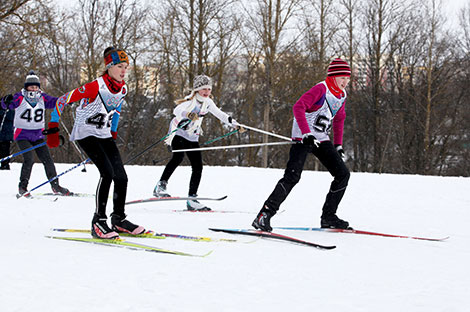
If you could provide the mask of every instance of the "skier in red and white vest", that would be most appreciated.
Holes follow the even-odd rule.
[[[135,234],[141,234],[146,230],[142,227],[134,224],[127,220],[124,209],[127,190],[128,178],[119,151],[115,142],[121,108],[128,90],[124,80],[129,64],[128,57],[125,51],[111,47],[104,50],[105,73],[97,79],[67,93],[58,99],[49,124],[47,143],[50,148],[59,146],[58,129],[58,123],[62,111],[67,104],[80,101],[79,105],[76,110],[76,117],[70,140],[75,140],[97,167],[100,173],[96,196],[96,209],[92,221],[91,232],[94,237],[110,239],[119,238],[119,232]],[[114,182],[113,209],[111,216],[112,230],[107,223],[106,208],[111,182]]]

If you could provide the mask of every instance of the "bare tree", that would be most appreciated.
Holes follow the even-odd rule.
[[[340,19],[343,23],[341,39],[342,39],[339,49],[346,58],[351,68],[351,81],[348,90],[347,110],[348,112],[350,122],[345,125],[351,124],[351,129],[348,133],[352,140],[346,140],[353,143],[348,146],[352,146],[353,156],[352,160],[353,166],[353,170],[360,168],[359,161],[362,157],[358,157],[361,150],[359,147],[359,142],[360,134],[359,125],[361,122],[361,116],[358,112],[358,104],[360,100],[356,95],[356,91],[359,82],[357,78],[361,76],[360,69],[356,67],[356,61],[358,58],[358,54],[359,42],[361,38],[359,34],[359,19],[361,0],[341,0],[340,3],[343,10]]]
[[[102,59],[104,47],[104,30],[103,25],[104,21],[103,17],[106,7],[103,2],[99,2],[98,0],[79,0],[79,7],[78,18],[73,20],[75,24],[75,34],[77,39],[76,43],[82,52],[80,59],[84,65],[83,71],[85,76],[85,81],[93,81],[97,76],[102,66]]]
[[[35,2],[35,0],[5,0],[0,3],[0,23],[17,23],[10,18],[15,17],[20,18],[20,14],[18,14],[19,9],[29,3]]]
[[[367,91],[365,98],[369,105],[368,109],[371,118],[370,127],[371,144],[373,149],[372,168],[374,172],[382,172],[384,161],[383,153],[385,152],[386,133],[384,133],[383,112],[384,108],[383,91],[386,72],[385,65],[389,62],[389,58],[393,55],[393,51],[390,50],[391,44],[402,30],[406,26],[400,23],[400,18],[406,10],[402,1],[382,0],[367,0],[365,8],[364,26],[367,36],[367,42],[365,55],[367,55],[366,60],[368,73],[368,81],[365,87]]]
[[[276,64],[280,57],[286,53],[291,45],[295,42],[295,38],[290,40],[288,39],[284,40],[283,36],[287,30],[288,22],[294,15],[299,6],[300,1],[267,0],[257,0],[256,5],[252,7],[245,8],[245,12],[248,18],[248,27],[256,39],[260,43],[259,50],[254,53],[261,53],[263,59],[265,87],[263,102],[263,113],[262,118],[264,126],[264,130],[270,131],[270,112],[272,107],[276,101],[273,86],[276,75],[275,70]],[[262,159],[262,167],[268,167],[268,148],[263,146]],[[268,137],[264,134],[262,142],[268,142]]]

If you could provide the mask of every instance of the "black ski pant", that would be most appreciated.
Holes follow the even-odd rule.
[[[199,151],[192,151],[190,152],[185,152],[190,162],[192,170],[189,187],[189,196],[196,196],[199,186],[202,174],[203,165],[202,158],[202,153]],[[184,152],[177,152],[172,154],[172,158],[166,166],[163,172],[160,180],[168,181],[171,176],[177,167],[180,165],[184,158]],[[180,136],[175,135],[172,141],[171,146],[172,150],[183,149],[195,148],[199,148],[199,143],[190,141]]]
[[[10,156],[10,141],[0,141],[0,159],[5,157]],[[10,159],[3,161],[0,168],[5,169],[9,168]]]
[[[77,141],[80,146],[99,170],[100,174],[100,179],[98,183],[96,194],[96,208],[95,213],[102,217],[106,217],[106,207],[111,183],[114,182],[113,205],[113,213],[125,219],[125,204],[127,189],[128,178],[118,149],[113,138],[99,138],[91,136]]]
[[[31,151],[22,154],[23,156],[23,164],[21,169],[19,187],[26,189],[28,185],[31,174],[32,168],[34,164],[34,157],[33,152],[35,152],[40,161],[43,163],[45,169],[46,175],[49,180],[53,178],[57,175],[54,163],[46,144]],[[41,139],[36,141],[20,140],[16,141],[17,144],[20,150],[24,150],[33,146],[39,145],[45,141]],[[58,179],[56,179],[50,183],[54,186],[58,185]]]
[[[287,197],[295,185],[299,182],[306,158],[309,153],[313,153],[327,169],[334,178],[322,209],[322,216],[336,214],[337,209],[346,189],[350,175],[349,171],[330,140],[320,143],[319,147],[315,147],[307,146],[301,143],[293,144],[291,148],[288,163],[283,178],[279,180],[273,191],[264,204],[271,210],[277,212],[282,203]],[[311,194],[305,194],[307,197]],[[312,189],[315,187],[312,184]]]

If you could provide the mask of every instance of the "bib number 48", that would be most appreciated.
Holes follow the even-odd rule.
[[[39,109],[32,111],[34,112],[33,114],[31,109],[26,109],[20,116],[20,118],[25,120],[28,122],[32,122],[34,119],[34,122],[42,122],[43,120],[44,115],[44,111],[43,109]]]
[[[106,116],[108,115],[101,113],[99,113],[91,117],[89,117],[86,121],[86,123],[91,125],[95,125],[97,129],[101,129],[106,126],[107,127],[111,127],[112,115],[110,117],[106,123]]]

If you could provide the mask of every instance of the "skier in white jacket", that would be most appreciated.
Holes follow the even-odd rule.
[[[177,105],[173,112],[174,117],[170,123],[169,133],[173,133],[164,141],[174,150],[199,148],[198,140],[202,132],[201,126],[204,116],[208,113],[212,114],[224,123],[230,125],[235,128],[240,128],[239,124],[227,114],[218,108],[214,102],[210,97],[212,88],[212,83],[211,78],[205,75],[199,75],[194,78],[193,87],[191,94],[183,99],[175,101]],[[207,211],[212,210],[197,201],[197,193],[201,178],[203,165],[202,159],[202,155],[200,151],[189,151],[186,152],[192,168],[192,172],[189,187],[189,197],[193,198],[187,201],[187,209]],[[160,179],[154,189],[153,195],[157,197],[171,197],[167,192],[167,184],[169,179],[176,168],[180,165],[184,157],[184,152],[173,153],[171,160],[166,166]]]

